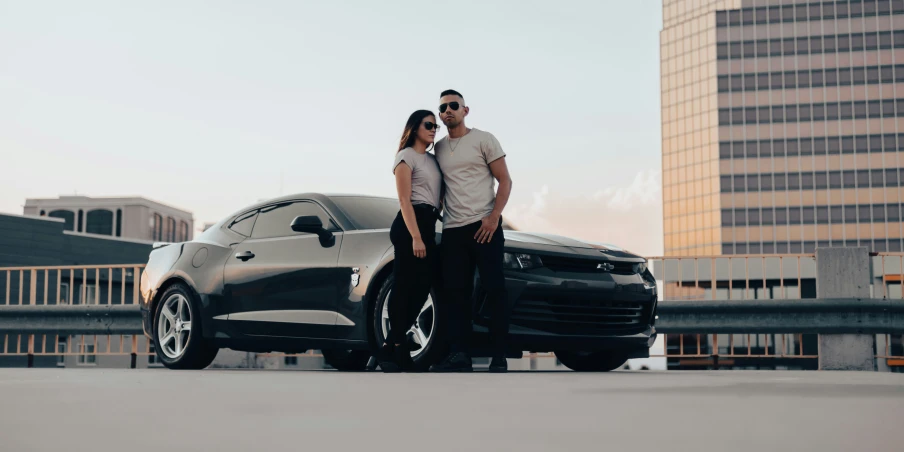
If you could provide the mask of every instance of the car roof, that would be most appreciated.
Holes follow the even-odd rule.
[[[230,219],[248,212],[257,209],[270,205],[285,202],[301,200],[309,200],[317,202],[327,210],[339,224],[343,230],[350,230],[355,229],[353,222],[345,214],[333,201],[332,198],[343,197],[353,197],[379,199],[395,199],[395,198],[362,194],[346,193],[321,193],[309,192],[286,195],[260,201],[256,203],[248,205],[234,212],[224,219],[225,223]]]

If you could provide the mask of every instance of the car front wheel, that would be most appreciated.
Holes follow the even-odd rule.
[[[608,372],[622,367],[628,360],[625,355],[617,352],[584,352],[562,351],[556,351],[555,354],[559,361],[567,367],[575,371],[584,372]]]
[[[163,293],[155,309],[154,336],[155,351],[158,358],[169,369],[204,369],[212,363],[218,352],[218,348],[204,340],[201,329],[201,314],[192,291],[182,283],[178,283],[171,286]]]
[[[414,370],[424,371],[437,362],[444,356],[446,350],[442,338],[443,322],[440,321],[441,310],[435,301],[435,291],[431,291],[415,318],[414,323],[406,333],[406,339],[415,368]],[[394,282],[394,276],[390,275],[383,283],[377,297],[373,312],[375,344],[383,344],[388,336],[392,327],[389,317],[389,309],[392,290]]]

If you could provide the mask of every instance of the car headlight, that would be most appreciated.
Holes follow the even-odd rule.
[[[529,254],[511,253],[504,253],[504,268],[512,270],[527,270],[542,267],[542,262],[539,256]]]
[[[645,263],[639,263],[633,265],[633,272],[636,274],[644,274],[647,268],[647,264]]]

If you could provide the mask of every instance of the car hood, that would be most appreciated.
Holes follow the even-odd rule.
[[[580,254],[584,254],[587,252],[599,252],[605,255],[615,258],[642,258],[642,257],[611,244],[606,244],[591,242],[560,236],[550,234],[505,230],[504,235],[507,247],[557,251],[566,251],[564,250],[556,250],[553,248],[567,248],[576,251],[580,250]]]

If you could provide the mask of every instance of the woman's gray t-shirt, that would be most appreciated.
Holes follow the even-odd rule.
[[[439,209],[441,204],[441,199],[443,178],[438,164],[434,155],[429,153],[421,154],[410,147],[397,152],[393,166],[393,174],[400,163],[404,162],[412,169],[412,187],[411,200],[412,204],[426,204],[431,205]]]

